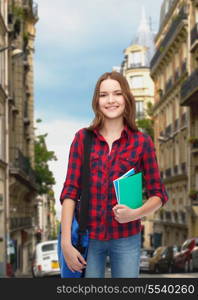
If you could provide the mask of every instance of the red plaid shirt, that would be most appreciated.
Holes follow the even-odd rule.
[[[119,177],[134,166],[136,172],[142,171],[145,185],[147,198],[154,196],[160,196],[163,206],[168,199],[165,188],[161,180],[156,157],[154,145],[150,136],[140,131],[132,131],[126,125],[123,130],[120,138],[113,142],[110,156],[109,153],[109,147],[103,136],[95,128],[90,160],[90,189],[89,212],[88,228],[90,233],[90,238],[102,240],[116,239],[136,234],[141,231],[141,225],[140,220],[137,220],[121,224],[115,220],[112,209],[117,203],[116,196],[113,184],[113,180]],[[80,184],[81,180],[81,170],[83,154],[83,141],[85,134],[85,127],[77,132],[71,145],[70,150],[67,174],[60,198],[61,204],[66,197],[74,200],[79,200],[81,192]]]

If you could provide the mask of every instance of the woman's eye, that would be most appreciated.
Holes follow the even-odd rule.
[[[106,95],[105,94],[101,94],[100,97],[105,97]]]
[[[121,93],[116,93],[116,95],[120,96],[121,95],[123,94]]]

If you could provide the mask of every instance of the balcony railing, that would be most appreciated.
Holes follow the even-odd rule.
[[[150,67],[153,68],[159,58],[164,51],[167,47],[174,35],[179,25],[183,20],[187,19],[187,14],[185,10],[187,9],[184,7],[182,7],[178,14],[173,21],[165,37],[159,47],[157,51],[153,57],[150,64]]]
[[[25,228],[29,228],[33,226],[32,217],[11,217],[10,220],[10,224],[11,230],[16,229]]]
[[[24,156],[20,149],[13,147],[12,150],[12,158],[11,169],[13,168],[17,170],[21,171],[27,176],[29,181],[34,184],[36,184],[36,177],[35,172],[32,168],[30,164],[30,162],[29,158]]]
[[[127,69],[142,68],[147,68],[149,67],[144,65],[146,64],[142,64],[141,62],[139,63],[132,63],[127,66]]]
[[[174,76],[169,79],[165,85],[164,90],[164,92],[162,89],[158,89],[159,98],[160,100],[165,97],[163,96],[166,95],[166,92],[167,94],[172,87],[173,89],[173,87],[181,77],[183,77],[184,73],[185,75],[187,71],[186,61],[184,61],[181,66],[181,70],[180,71],[177,69],[174,74]]]
[[[191,47],[194,47],[195,42],[198,42],[198,24],[197,22],[191,31]]]
[[[181,87],[180,96],[181,100],[181,105],[187,106],[191,104],[193,102],[197,101],[197,95],[196,95],[198,91],[198,69],[196,69],[187,79],[182,85]]]

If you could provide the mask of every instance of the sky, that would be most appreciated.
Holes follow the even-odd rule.
[[[35,119],[42,119],[41,123],[35,125],[36,129],[35,134],[41,134],[48,133],[46,143],[49,151],[54,151],[58,160],[48,164],[55,178],[56,183],[53,187],[55,194],[56,202],[57,218],[60,219],[60,214],[61,206],[59,202],[59,197],[66,177],[68,158],[70,146],[76,132],[81,128],[89,125],[94,117],[91,106],[93,93],[96,81],[102,74],[108,71],[112,71],[112,67],[121,65],[123,58],[123,50],[130,45],[137,35],[138,27],[140,22],[143,5],[147,16],[150,20],[152,28],[155,33],[158,31],[161,0],[72,0],[59,0],[55,1],[43,0],[37,0],[39,20],[36,25],[36,32],[34,62],[34,73]]]

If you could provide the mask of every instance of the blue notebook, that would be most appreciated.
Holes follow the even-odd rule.
[[[128,171],[118,178],[114,180],[113,181],[115,191],[118,204],[119,202],[120,204],[119,193],[119,181],[121,178],[128,177],[134,174],[135,174],[135,169],[133,168],[129,170]]]

